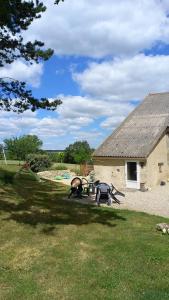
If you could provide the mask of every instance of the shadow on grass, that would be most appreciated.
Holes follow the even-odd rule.
[[[65,225],[72,224],[77,225],[81,225],[93,223],[97,223],[112,227],[117,225],[116,220],[125,221],[125,218],[124,218],[114,211],[110,209],[104,209],[96,207],[92,205],[85,205],[75,202],[63,200],[61,199],[67,194],[68,188],[63,185],[47,181],[39,183],[21,178],[17,178],[12,185],[4,185],[0,192],[0,210],[11,214],[4,220],[13,220],[19,223],[28,224],[32,226],[35,226],[39,224],[47,224],[48,228],[43,229],[44,233],[49,234],[52,232],[56,225],[62,224]]]

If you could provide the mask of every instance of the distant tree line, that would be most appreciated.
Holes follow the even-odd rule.
[[[51,162],[79,164],[91,161],[94,149],[90,148],[90,146],[87,141],[76,141],[75,143],[71,144],[63,151],[57,152],[59,151],[54,151],[42,150],[43,142],[35,135],[22,135],[24,136],[10,138],[4,140],[4,146],[6,150],[6,153],[7,159],[14,160],[19,160],[23,161],[27,160],[28,155],[32,154],[41,155],[47,155],[49,159]]]

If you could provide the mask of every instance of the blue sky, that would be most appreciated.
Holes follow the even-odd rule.
[[[136,1],[130,0],[121,0],[117,1],[107,0],[103,1],[99,0],[66,0],[58,6],[53,4],[54,0],[44,0],[48,10],[43,14],[41,19],[36,20],[24,35],[26,40],[38,39],[44,41],[46,46],[54,49],[54,55],[49,61],[36,65],[31,66],[20,60],[9,66],[5,66],[1,71],[1,76],[7,76],[26,81],[29,87],[33,90],[33,94],[38,97],[59,98],[64,102],[55,112],[41,111],[33,113],[28,111],[21,115],[17,115],[13,113],[1,112],[0,117],[0,126],[1,140],[8,137],[25,134],[37,134],[43,141],[43,149],[63,149],[71,143],[77,140],[87,140],[92,147],[97,147],[120,123],[148,93],[169,91],[169,3],[165,0],[140,0]]]

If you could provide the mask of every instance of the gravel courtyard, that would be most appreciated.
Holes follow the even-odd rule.
[[[154,188],[150,191],[143,192],[135,190],[128,190],[124,192],[125,194],[125,198],[121,197],[118,198],[122,201],[120,205],[113,203],[112,208],[125,209],[137,211],[141,212],[145,212],[150,214],[162,216],[167,217],[169,218],[169,183],[165,184],[167,185],[162,186],[158,186]],[[53,181],[60,182],[67,185],[70,185],[71,179],[69,180],[60,180],[58,181],[53,179],[56,175],[56,171],[48,171],[44,172],[40,172],[39,175],[43,178],[45,178]],[[86,199],[82,200],[83,203],[88,202],[94,203],[94,197],[89,198],[91,199]]]
[[[169,219],[169,183],[164,186],[158,186],[154,188],[150,191],[145,192],[137,191],[128,191],[124,192],[125,194],[125,198],[121,198],[121,205],[113,204],[113,207],[123,209],[133,210],[161,216],[168,217]]]

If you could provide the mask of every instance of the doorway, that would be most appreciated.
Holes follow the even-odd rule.
[[[127,188],[140,189],[140,169],[139,162],[135,161],[126,161],[125,166],[125,172],[126,182],[126,186]]]

